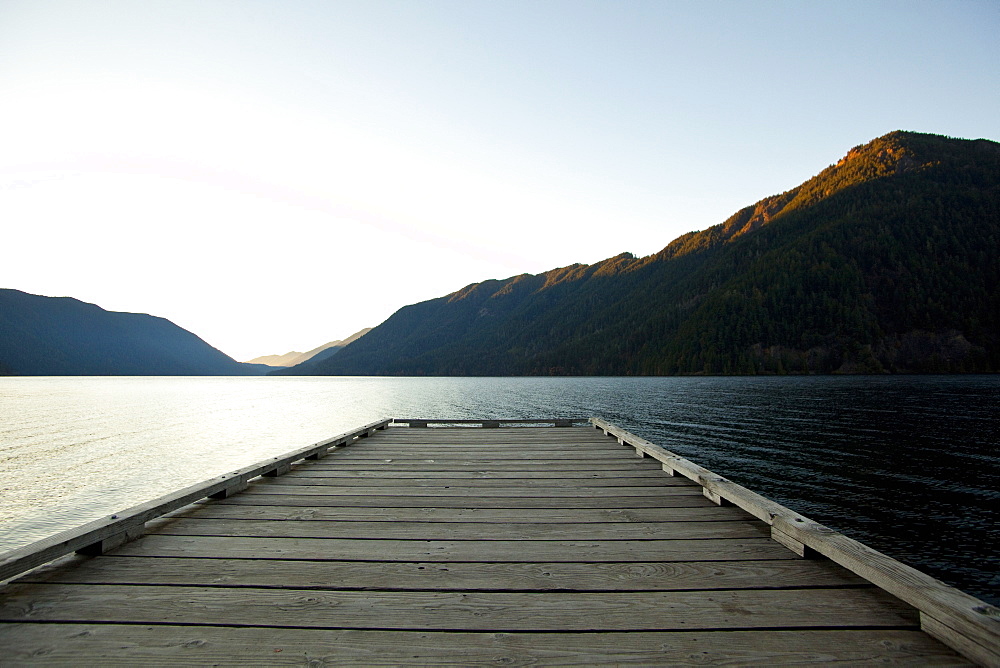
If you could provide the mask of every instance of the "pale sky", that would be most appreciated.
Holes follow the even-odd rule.
[[[796,186],[859,144],[896,129],[1000,140],[1000,7],[996,0],[804,1],[478,0],[440,1],[0,0],[0,287],[87,300],[110,310],[144,312],[170,319],[238,360],[311,348],[381,322],[403,305],[445,295],[470,283],[603,259],[620,253],[653,254],[682,233],[718,224],[741,207]]]

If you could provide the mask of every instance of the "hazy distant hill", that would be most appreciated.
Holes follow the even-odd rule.
[[[57,298],[34,295],[11,289],[0,289],[0,372],[24,375],[260,375],[266,368],[239,363],[194,335],[165,319],[144,314],[109,312],[95,305],[66,297]]]
[[[253,364],[261,364],[273,367],[291,367],[310,360],[330,349],[337,349],[322,356],[325,357],[338,351],[345,346],[369,332],[373,328],[365,328],[344,339],[329,342],[304,353],[295,351],[289,352],[282,355],[269,355],[255,358],[246,363]]]
[[[964,372],[1000,370],[1000,143],[895,131],[849,152],[844,158],[796,188],[743,209],[721,224],[681,236],[655,255],[638,259],[625,253],[593,265],[579,265],[470,285],[450,295],[402,308],[380,326],[333,357],[292,373],[386,375],[646,374],[832,372]]]

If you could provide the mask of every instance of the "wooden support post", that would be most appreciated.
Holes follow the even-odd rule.
[[[97,556],[105,553],[117,547],[140,537],[145,533],[145,524],[143,523],[129,525],[116,527],[119,531],[103,538],[89,545],[87,545],[76,550],[78,554],[89,556]]]
[[[291,463],[286,463],[277,466],[273,469],[265,472],[261,475],[268,477],[276,477],[284,474],[291,470]]]
[[[325,447],[312,454],[305,457],[305,459],[310,460],[318,460],[325,457],[329,454],[329,448]]]
[[[249,483],[245,481],[238,482],[220,491],[208,496],[208,498],[217,499],[224,499],[244,491],[249,485]]]
[[[644,450],[641,449],[637,447],[635,449],[637,457],[641,458],[645,458],[647,456]]]
[[[714,503],[721,506],[732,505],[732,503],[718,494],[708,489],[703,487],[703,495]]]
[[[804,558],[814,558],[818,556],[818,553],[794,538],[772,526],[771,529],[771,535],[772,539],[778,542],[790,550],[797,555]]]
[[[667,464],[663,464],[662,469],[666,475],[671,476],[675,476],[676,474],[675,470]]]

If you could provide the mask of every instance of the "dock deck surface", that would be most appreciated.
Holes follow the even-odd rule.
[[[770,665],[793,663],[968,665],[966,660],[922,631],[915,609],[830,561],[801,558],[771,538],[768,525],[736,507],[715,505],[692,480],[666,475],[661,466],[594,428],[390,428],[275,477],[257,479],[241,494],[195,503],[150,524],[145,536],[97,557],[72,556],[30,573],[0,591],[0,664],[167,665],[523,664]]]

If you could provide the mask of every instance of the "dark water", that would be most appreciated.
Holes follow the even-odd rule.
[[[919,377],[635,378],[91,378],[0,379],[0,550],[12,548],[254,461],[284,452],[383,417],[486,418],[578,417],[599,416],[986,601],[1000,605],[1000,376]]]
[[[1000,378],[912,377],[902,378],[852,377],[848,378],[730,378],[684,379],[685,392],[663,394],[654,382],[643,388],[645,380],[623,381],[634,391],[620,394],[621,406],[606,408],[607,418],[726,477],[991,603],[1000,605]]]

